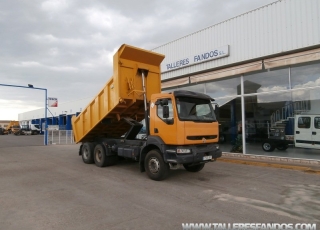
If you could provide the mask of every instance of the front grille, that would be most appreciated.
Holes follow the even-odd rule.
[[[217,138],[217,135],[208,135],[206,136],[187,136],[187,139],[190,140],[199,140],[208,139],[206,140],[210,139],[214,139]]]

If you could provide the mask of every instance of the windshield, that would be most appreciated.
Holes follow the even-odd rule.
[[[177,97],[176,99],[178,115],[180,120],[185,121],[196,121],[209,122],[216,121],[216,117],[213,109],[210,100],[196,98],[186,97]]]

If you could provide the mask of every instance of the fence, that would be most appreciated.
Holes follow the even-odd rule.
[[[74,143],[73,131],[71,130],[48,130],[48,143],[49,145],[56,144],[62,145],[65,144],[74,144],[75,142]]]

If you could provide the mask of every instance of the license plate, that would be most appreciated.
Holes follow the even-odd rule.
[[[208,160],[212,159],[212,156],[205,156],[204,155],[203,160]]]

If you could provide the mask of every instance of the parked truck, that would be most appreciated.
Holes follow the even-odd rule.
[[[6,128],[5,131],[10,134],[15,132],[19,130],[20,128],[20,126],[19,121],[10,121],[10,122]]]
[[[40,133],[40,126],[37,124],[30,124],[26,125],[21,125],[19,129],[20,130],[18,130],[13,133],[18,136],[19,135],[36,135]]]
[[[279,150],[286,150],[290,145],[294,145],[296,147],[315,149],[320,149],[320,115],[299,114],[292,117],[288,118],[279,122],[276,126],[271,128],[268,135],[268,139],[264,140],[262,144],[262,149],[267,152],[273,152],[276,148]]]
[[[178,169],[182,164],[187,171],[196,172],[202,170],[205,164],[215,160],[221,156],[221,151],[218,144],[219,136],[219,128],[214,111],[213,100],[209,95],[188,91],[177,91],[161,93],[161,86],[160,65],[165,56],[124,44],[118,49],[113,58],[113,76],[96,96],[80,114],[72,117],[72,125],[74,133],[74,138],[77,143],[81,142],[79,153],[82,157],[83,162],[88,164],[94,163],[99,167],[115,165],[119,158],[128,158],[139,162],[141,172],[145,171],[152,180],[163,180],[168,176],[170,169]],[[145,134],[143,139],[137,139],[137,135],[143,127],[141,120],[145,122]]]

